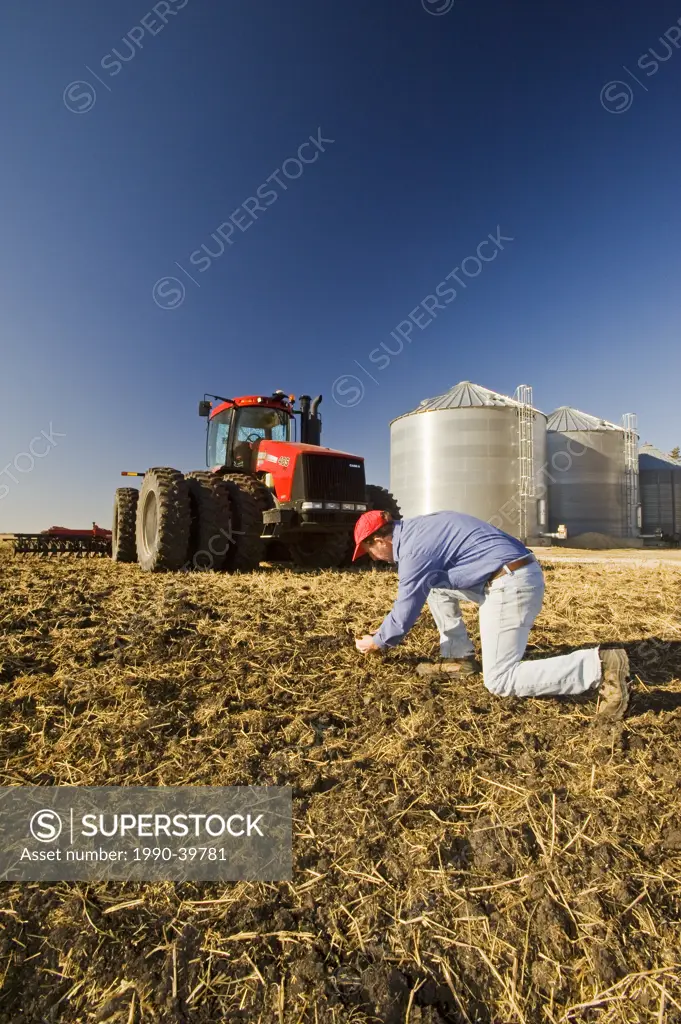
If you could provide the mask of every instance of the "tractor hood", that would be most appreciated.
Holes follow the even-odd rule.
[[[256,471],[267,471],[267,464],[287,465],[295,460],[298,455],[307,453],[321,455],[341,457],[363,463],[364,457],[349,453],[320,446],[291,442],[263,440],[257,446]]]
[[[299,500],[363,501],[365,493],[364,458],[352,454],[310,444],[263,440],[255,446],[255,474],[264,474],[267,485],[273,490],[278,502],[289,502]]]

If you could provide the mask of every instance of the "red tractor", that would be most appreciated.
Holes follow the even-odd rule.
[[[123,472],[123,476],[144,476],[142,488],[119,488],[115,497],[112,536],[112,558],[119,562],[138,562],[145,571],[163,571],[187,568],[245,571],[255,569],[261,561],[289,561],[309,568],[329,568],[349,564],[352,548],[352,530],[359,515],[367,509],[383,509],[399,519],[400,509],[387,489],[365,483],[364,458],[321,446],[320,397],[300,396],[298,409],[294,408],[295,398],[277,390],[271,395],[228,398],[207,394],[199,405],[199,415],[208,418],[206,456],[207,470],[183,474],[171,468],[153,468],[143,474]],[[301,426],[296,440],[296,416]]]

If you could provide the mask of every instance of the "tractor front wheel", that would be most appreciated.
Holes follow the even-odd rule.
[[[112,529],[112,560],[121,563],[133,563],[137,561],[136,534],[136,519],[139,491],[135,488],[118,488],[115,493]]]
[[[145,475],[138,502],[136,522],[136,544],[139,564],[144,571],[154,572],[179,570],[186,564],[189,546],[191,519],[189,489],[184,476],[176,470],[168,467],[151,468]]]

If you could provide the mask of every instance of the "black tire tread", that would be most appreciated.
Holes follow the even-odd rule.
[[[136,488],[118,488],[115,493],[114,504],[114,515],[112,533],[112,561],[120,563],[135,563],[137,559],[136,534],[136,517],[138,501],[140,491]]]
[[[138,505],[136,529],[138,560],[143,570],[152,572],[173,571],[183,568],[186,563],[189,543],[191,520],[189,490],[188,485],[182,473],[170,467],[152,467],[145,474]],[[152,487],[156,488],[158,507],[158,530],[159,538],[154,552],[147,558],[144,554],[144,546],[141,542],[143,525],[141,516],[144,505],[144,495]]]
[[[258,501],[254,494],[255,489],[252,485],[260,483],[246,474],[235,472],[220,475],[228,491],[231,504],[231,512],[232,542],[225,561],[225,568],[231,572],[249,572],[257,569],[265,554],[265,543],[262,537],[263,523],[262,510]]]
[[[390,512],[394,520],[402,519],[400,507],[392,493],[386,488],[379,485],[368,484],[366,487],[366,499],[369,510],[378,510]]]
[[[202,571],[210,569],[220,572],[225,566],[232,541],[232,511],[229,490],[221,477],[208,471],[193,471],[185,475],[189,491],[192,517],[188,555],[192,568]],[[203,565],[206,556],[210,564]],[[217,546],[217,553],[212,549]]]
[[[229,477],[233,481],[238,483],[241,489],[245,489],[253,496],[259,507],[263,512],[274,507],[275,503],[272,493],[268,487],[259,479],[248,473],[232,472],[224,475]]]

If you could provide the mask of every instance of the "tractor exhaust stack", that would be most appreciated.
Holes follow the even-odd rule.
[[[321,395],[317,396],[313,401],[309,395],[300,395],[299,400],[301,423],[301,443],[319,446],[321,443],[321,419],[317,411],[322,399]]]

